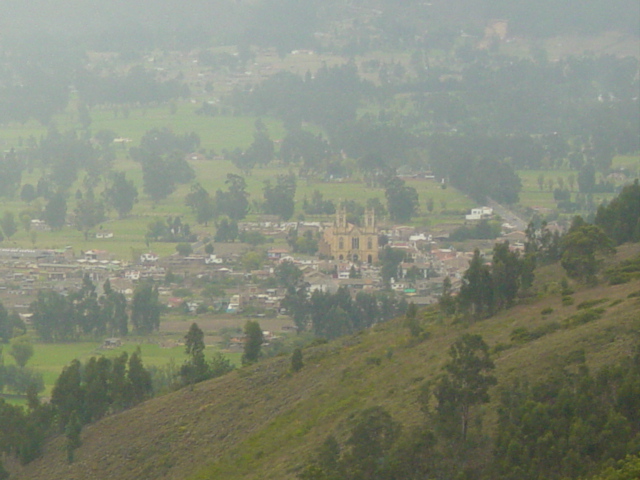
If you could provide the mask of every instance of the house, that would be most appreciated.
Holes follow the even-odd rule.
[[[270,248],[267,252],[267,258],[270,260],[279,260],[283,258],[284,257],[289,255],[289,250],[284,248],[280,248],[272,247],[274,248]]]
[[[226,313],[239,313],[241,306],[241,296],[239,295],[232,295],[228,304],[226,311]]]
[[[483,207],[471,209],[471,213],[465,216],[466,220],[478,220],[490,218],[493,214],[493,208],[484,206]]]
[[[109,260],[110,258],[109,252],[105,250],[98,250],[92,249],[84,252],[84,259],[88,261],[94,261]]]
[[[354,291],[367,290],[372,290],[374,286],[374,280],[369,278],[348,278],[339,280],[339,286],[348,288],[353,294]]]
[[[210,264],[222,264],[223,262],[223,260],[222,259],[217,257],[215,254],[212,254],[207,257],[205,257],[205,264],[209,265]]]
[[[118,348],[122,346],[122,342],[120,338],[108,338],[106,339],[105,339],[101,347],[103,349],[111,349]]]
[[[338,289],[338,284],[335,279],[328,275],[316,271],[309,274],[305,276],[304,280],[309,284],[309,292],[318,291],[325,293],[329,293],[334,294]]]
[[[39,231],[41,232],[50,231],[51,229],[47,223],[42,220],[38,219],[32,219],[30,222],[30,230],[33,231]]]
[[[157,262],[159,258],[158,254],[151,252],[147,252],[149,253],[144,253],[140,255],[140,261],[143,263],[150,263]]]
[[[139,270],[126,270],[124,274],[124,278],[131,281],[136,281],[140,279],[141,273]]]

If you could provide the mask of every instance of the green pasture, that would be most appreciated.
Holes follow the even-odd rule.
[[[206,116],[198,115],[194,112],[200,105],[189,103],[180,103],[172,114],[168,105],[143,108],[130,108],[125,116],[123,108],[95,107],[90,111],[92,122],[89,128],[93,132],[104,130],[111,130],[119,137],[132,140],[121,148],[120,153],[125,155],[127,147],[138,144],[143,135],[151,129],[167,127],[177,133],[196,132],[201,138],[201,149],[208,151],[212,150],[218,153],[225,149],[245,148],[252,142],[257,116]],[[0,147],[5,150],[12,148],[21,148],[27,145],[30,138],[38,139],[47,133],[47,128],[37,121],[31,120],[22,124],[16,123],[4,125],[0,128]],[[82,126],[78,123],[76,111],[70,106],[67,111],[55,117],[53,123],[59,131],[79,130]],[[280,121],[269,118],[262,119],[274,140],[283,138],[285,131]]]
[[[553,197],[553,189],[558,188],[560,179],[566,189],[570,189],[574,192],[578,192],[577,177],[577,173],[570,170],[521,170],[517,172],[522,182],[522,189],[520,193],[520,202],[523,206],[534,207],[543,207],[552,209],[556,207],[556,203]],[[541,190],[538,180],[541,175],[543,178],[543,185]],[[574,177],[573,189],[570,188],[570,177]],[[550,190],[549,188],[549,181],[553,182]]]
[[[29,360],[28,367],[32,368],[43,375],[45,386],[44,396],[48,396],[63,368],[73,360],[78,359],[83,363],[91,357],[99,356],[114,357],[119,355],[123,352],[132,353],[139,347],[141,351],[143,364],[148,367],[152,366],[160,367],[173,362],[177,365],[182,364],[187,358],[183,346],[163,346],[155,341],[158,339],[133,337],[124,339],[123,346],[119,348],[109,349],[102,349],[100,342],[48,343],[34,343],[34,356]],[[240,365],[241,353],[224,353],[236,367]],[[13,364],[13,358],[5,353],[4,360],[7,364]],[[212,355],[217,349],[209,347],[205,350],[205,354]]]
[[[27,233],[21,226],[12,239],[5,239],[3,247],[18,246],[26,248],[63,248],[70,244],[78,255],[80,250],[99,249],[106,250],[121,260],[131,260],[136,253],[151,249],[163,257],[175,253],[175,244],[154,242],[149,246],[144,242],[148,224],[156,219],[179,215],[192,225],[192,230],[200,235],[212,235],[215,227],[197,225],[188,207],[184,206],[184,197],[189,193],[190,185],[180,185],[172,195],[154,204],[142,191],[142,174],[138,164],[126,158],[119,158],[114,166],[116,170],[126,171],[129,178],[136,182],[139,192],[139,199],[128,217],[120,220],[115,212],[109,212],[109,219],[93,229],[86,240],[83,233],[70,225],[59,231]],[[417,190],[419,197],[419,212],[413,223],[426,226],[444,222],[458,222],[462,217],[457,213],[451,215],[443,211],[461,212],[475,206],[472,201],[451,186],[443,190],[440,184],[432,180],[418,180],[408,179],[407,184]],[[385,204],[384,189],[367,187],[357,175],[344,182],[326,182],[318,180],[299,179],[296,194],[296,212],[294,218],[301,214],[304,198],[310,199],[315,190],[319,190],[325,197],[337,203],[343,200],[354,200],[364,204],[370,198],[378,198]],[[228,173],[243,174],[231,162],[219,159],[211,160],[197,160],[191,162],[196,174],[196,180],[213,195],[217,189],[226,189],[225,182]],[[262,192],[266,180],[274,182],[278,174],[289,174],[290,168],[283,166],[269,166],[255,169],[245,177],[250,202],[263,200]],[[3,201],[0,212],[11,211],[19,218],[20,213],[30,207],[18,199]],[[114,237],[110,239],[95,239],[95,232],[99,230],[113,232]],[[72,213],[76,207],[75,196],[69,195],[67,213]],[[430,197],[434,200],[434,210],[430,215],[427,210],[427,201]],[[39,176],[34,172],[24,179],[34,183]],[[83,179],[79,178],[71,191],[81,187]],[[43,206],[39,199],[31,207],[37,210]],[[96,195],[101,194],[104,185],[98,185],[95,190]],[[254,213],[250,213],[249,219],[257,218]]]
[[[612,164],[613,168],[623,168],[627,170],[636,177],[640,177],[640,155],[622,155],[614,157]]]
[[[529,207],[543,207],[553,209],[557,206],[553,196],[553,190],[562,184],[564,189],[569,189],[573,194],[579,191],[577,180],[578,172],[571,170],[521,170],[517,172],[522,182],[522,190],[520,194],[520,204]],[[612,167],[616,169],[623,168],[638,178],[640,171],[640,156],[617,156],[613,158]],[[594,203],[597,205],[603,202],[609,201],[614,195],[613,193],[599,193],[594,195]],[[543,176],[543,184],[541,189],[538,178]],[[573,177],[573,185],[571,185],[571,177]],[[598,181],[600,176],[596,176]]]

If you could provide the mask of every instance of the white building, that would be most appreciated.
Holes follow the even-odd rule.
[[[489,218],[493,215],[493,209],[489,207],[483,206],[483,207],[471,209],[471,213],[465,216],[466,220],[479,220]]]

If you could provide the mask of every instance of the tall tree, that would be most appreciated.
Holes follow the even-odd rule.
[[[52,196],[45,207],[42,218],[53,230],[59,230],[65,225],[67,210],[67,204],[65,196],[61,191]]]
[[[260,356],[262,343],[264,342],[263,333],[259,323],[255,321],[247,321],[244,328],[245,338],[244,352],[242,356],[242,364],[245,365],[257,362]]]
[[[295,205],[296,179],[294,174],[287,175],[277,175],[275,186],[268,180],[265,181],[263,192],[265,201],[263,207],[265,213],[270,214],[277,215],[283,220],[288,220],[293,216]]]
[[[158,287],[147,281],[139,284],[135,289],[131,306],[131,321],[136,332],[142,334],[148,334],[159,328],[161,308],[159,300]]]
[[[496,378],[490,373],[495,367],[489,353],[489,348],[480,335],[465,334],[450,346],[449,355],[450,359],[443,367],[444,372],[434,386],[434,394],[438,403],[436,417],[446,425],[451,423],[460,425],[458,431],[462,441],[466,440],[473,406],[489,402],[488,389],[497,383]]]
[[[385,478],[384,473],[388,468],[389,454],[401,431],[401,426],[383,407],[375,406],[364,410],[354,419],[354,424],[346,443],[347,449],[341,462],[346,473],[346,478],[353,479],[372,479]]]
[[[17,225],[14,214],[11,212],[5,212],[5,213],[0,221],[0,225],[5,236],[9,239],[17,232]]]
[[[463,276],[458,301],[461,310],[479,319],[484,318],[492,314],[494,310],[494,296],[491,271],[489,267],[485,265],[478,249],[476,249],[467,269]]]
[[[90,188],[78,201],[74,211],[76,228],[81,231],[85,232],[85,238],[87,238],[88,231],[105,220],[104,204],[100,200],[96,199],[92,189]]]
[[[616,251],[611,240],[598,226],[585,223],[581,217],[577,216],[574,219],[571,227],[561,241],[561,264],[570,277],[589,282],[594,281],[600,262],[596,255],[599,254],[610,254]]]
[[[410,221],[411,217],[416,214],[419,204],[418,195],[415,188],[406,186],[404,181],[394,176],[387,180],[385,187],[385,195],[387,199],[387,209],[392,220],[398,222],[405,222]]]
[[[509,248],[509,244],[507,240],[506,242],[494,244],[492,267],[492,282],[494,295],[494,303],[496,309],[508,308],[512,305],[520,288],[523,263],[520,259],[518,252],[511,252]]]
[[[10,348],[9,353],[14,359],[17,365],[21,367],[25,367],[27,363],[34,353],[33,345],[29,336],[23,335],[24,336],[15,337],[11,340],[11,344]]]
[[[123,293],[113,290],[108,279],[104,282],[103,290],[104,294],[99,298],[101,319],[100,324],[104,326],[108,335],[112,336],[124,336],[128,334],[128,321],[129,317],[127,313],[127,300]]]
[[[304,276],[302,271],[291,261],[283,261],[276,266],[274,270],[274,274],[278,284],[285,288],[297,288],[301,283]]]
[[[140,403],[150,397],[153,391],[151,374],[144,367],[139,346],[130,357],[129,362],[127,375],[131,388],[131,400],[134,405]]]
[[[640,241],[640,206],[640,185],[637,178],[633,183],[624,187],[617,197],[612,200],[608,205],[602,205],[598,208],[595,220],[595,224],[610,235],[617,245],[621,244],[625,242],[635,242]]]
[[[138,191],[132,179],[127,181],[125,172],[113,172],[110,186],[106,189],[104,194],[108,204],[116,210],[120,218],[123,218],[130,213],[138,197]]]
[[[217,242],[234,242],[238,237],[238,225],[236,221],[231,219],[231,220],[224,216],[216,225],[216,233],[214,239]]]
[[[241,176],[233,174],[228,174],[225,183],[228,187],[228,191],[217,190],[215,197],[215,203],[216,215],[226,215],[230,218],[237,221],[244,219],[249,209],[248,194],[246,191],[246,180]]]
[[[209,366],[205,359],[204,351],[205,347],[204,338],[204,334],[197,324],[193,323],[185,337],[185,351],[189,358],[182,366],[180,370],[180,375],[182,378],[183,383],[192,385],[207,379],[211,374]]]
[[[69,422],[74,412],[82,417],[84,414],[84,405],[85,389],[82,380],[82,367],[80,362],[76,358],[68,366],[64,367],[53,388],[51,396],[51,403],[56,409],[59,424],[63,430]]]
[[[200,224],[206,225],[215,216],[215,208],[213,200],[207,191],[198,182],[192,185],[190,193],[185,198],[185,205],[191,208],[196,217],[196,221]]]
[[[143,182],[144,190],[155,203],[167,197],[175,191],[177,182],[175,172],[172,172],[170,164],[164,157],[158,156],[153,156],[142,162]]]
[[[74,314],[72,306],[66,297],[52,290],[42,290],[38,292],[36,300],[31,303],[30,308],[32,315],[32,323],[40,339],[46,342],[61,342],[73,340],[77,337],[77,331],[74,322]]]

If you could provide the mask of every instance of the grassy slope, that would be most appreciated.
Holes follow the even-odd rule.
[[[416,404],[418,390],[423,381],[436,375],[447,358],[448,346],[464,331],[481,334],[491,346],[509,342],[510,331],[519,326],[531,328],[572,316],[581,301],[604,298],[606,311],[601,319],[572,329],[561,330],[524,345],[515,345],[496,356],[497,374],[501,384],[523,377],[542,377],[574,350],[584,349],[589,367],[596,368],[631,352],[640,324],[640,299],[627,297],[640,288],[637,282],[613,287],[605,285],[576,291],[574,306],[562,306],[559,293],[551,293],[527,305],[522,305],[466,329],[459,326],[430,324],[431,339],[414,345],[399,321],[390,322],[358,335],[305,351],[305,368],[295,375],[289,374],[289,359],[284,357],[273,359],[217,379],[152,400],[132,410],[113,416],[85,429],[82,435],[83,446],[78,450],[76,464],[66,465],[62,438],[54,439],[46,448],[45,456],[25,468],[15,471],[14,479],[148,479],[226,479],[293,479],[297,469],[330,432],[344,436],[349,415],[366,406],[382,405],[406,425],[422,419]],[[553,279],[559,278],[557,269],[551,268],[539,273],[553,289]],[[490,428],[493,422],[491,408],[487,407],[486,425]],[[636,246],[621,249],[622,257],[640,249]],[[550,315],[542,316],[541,311],[549,306],[554,309]],[[378,366],[372,359],[381,359]]]

